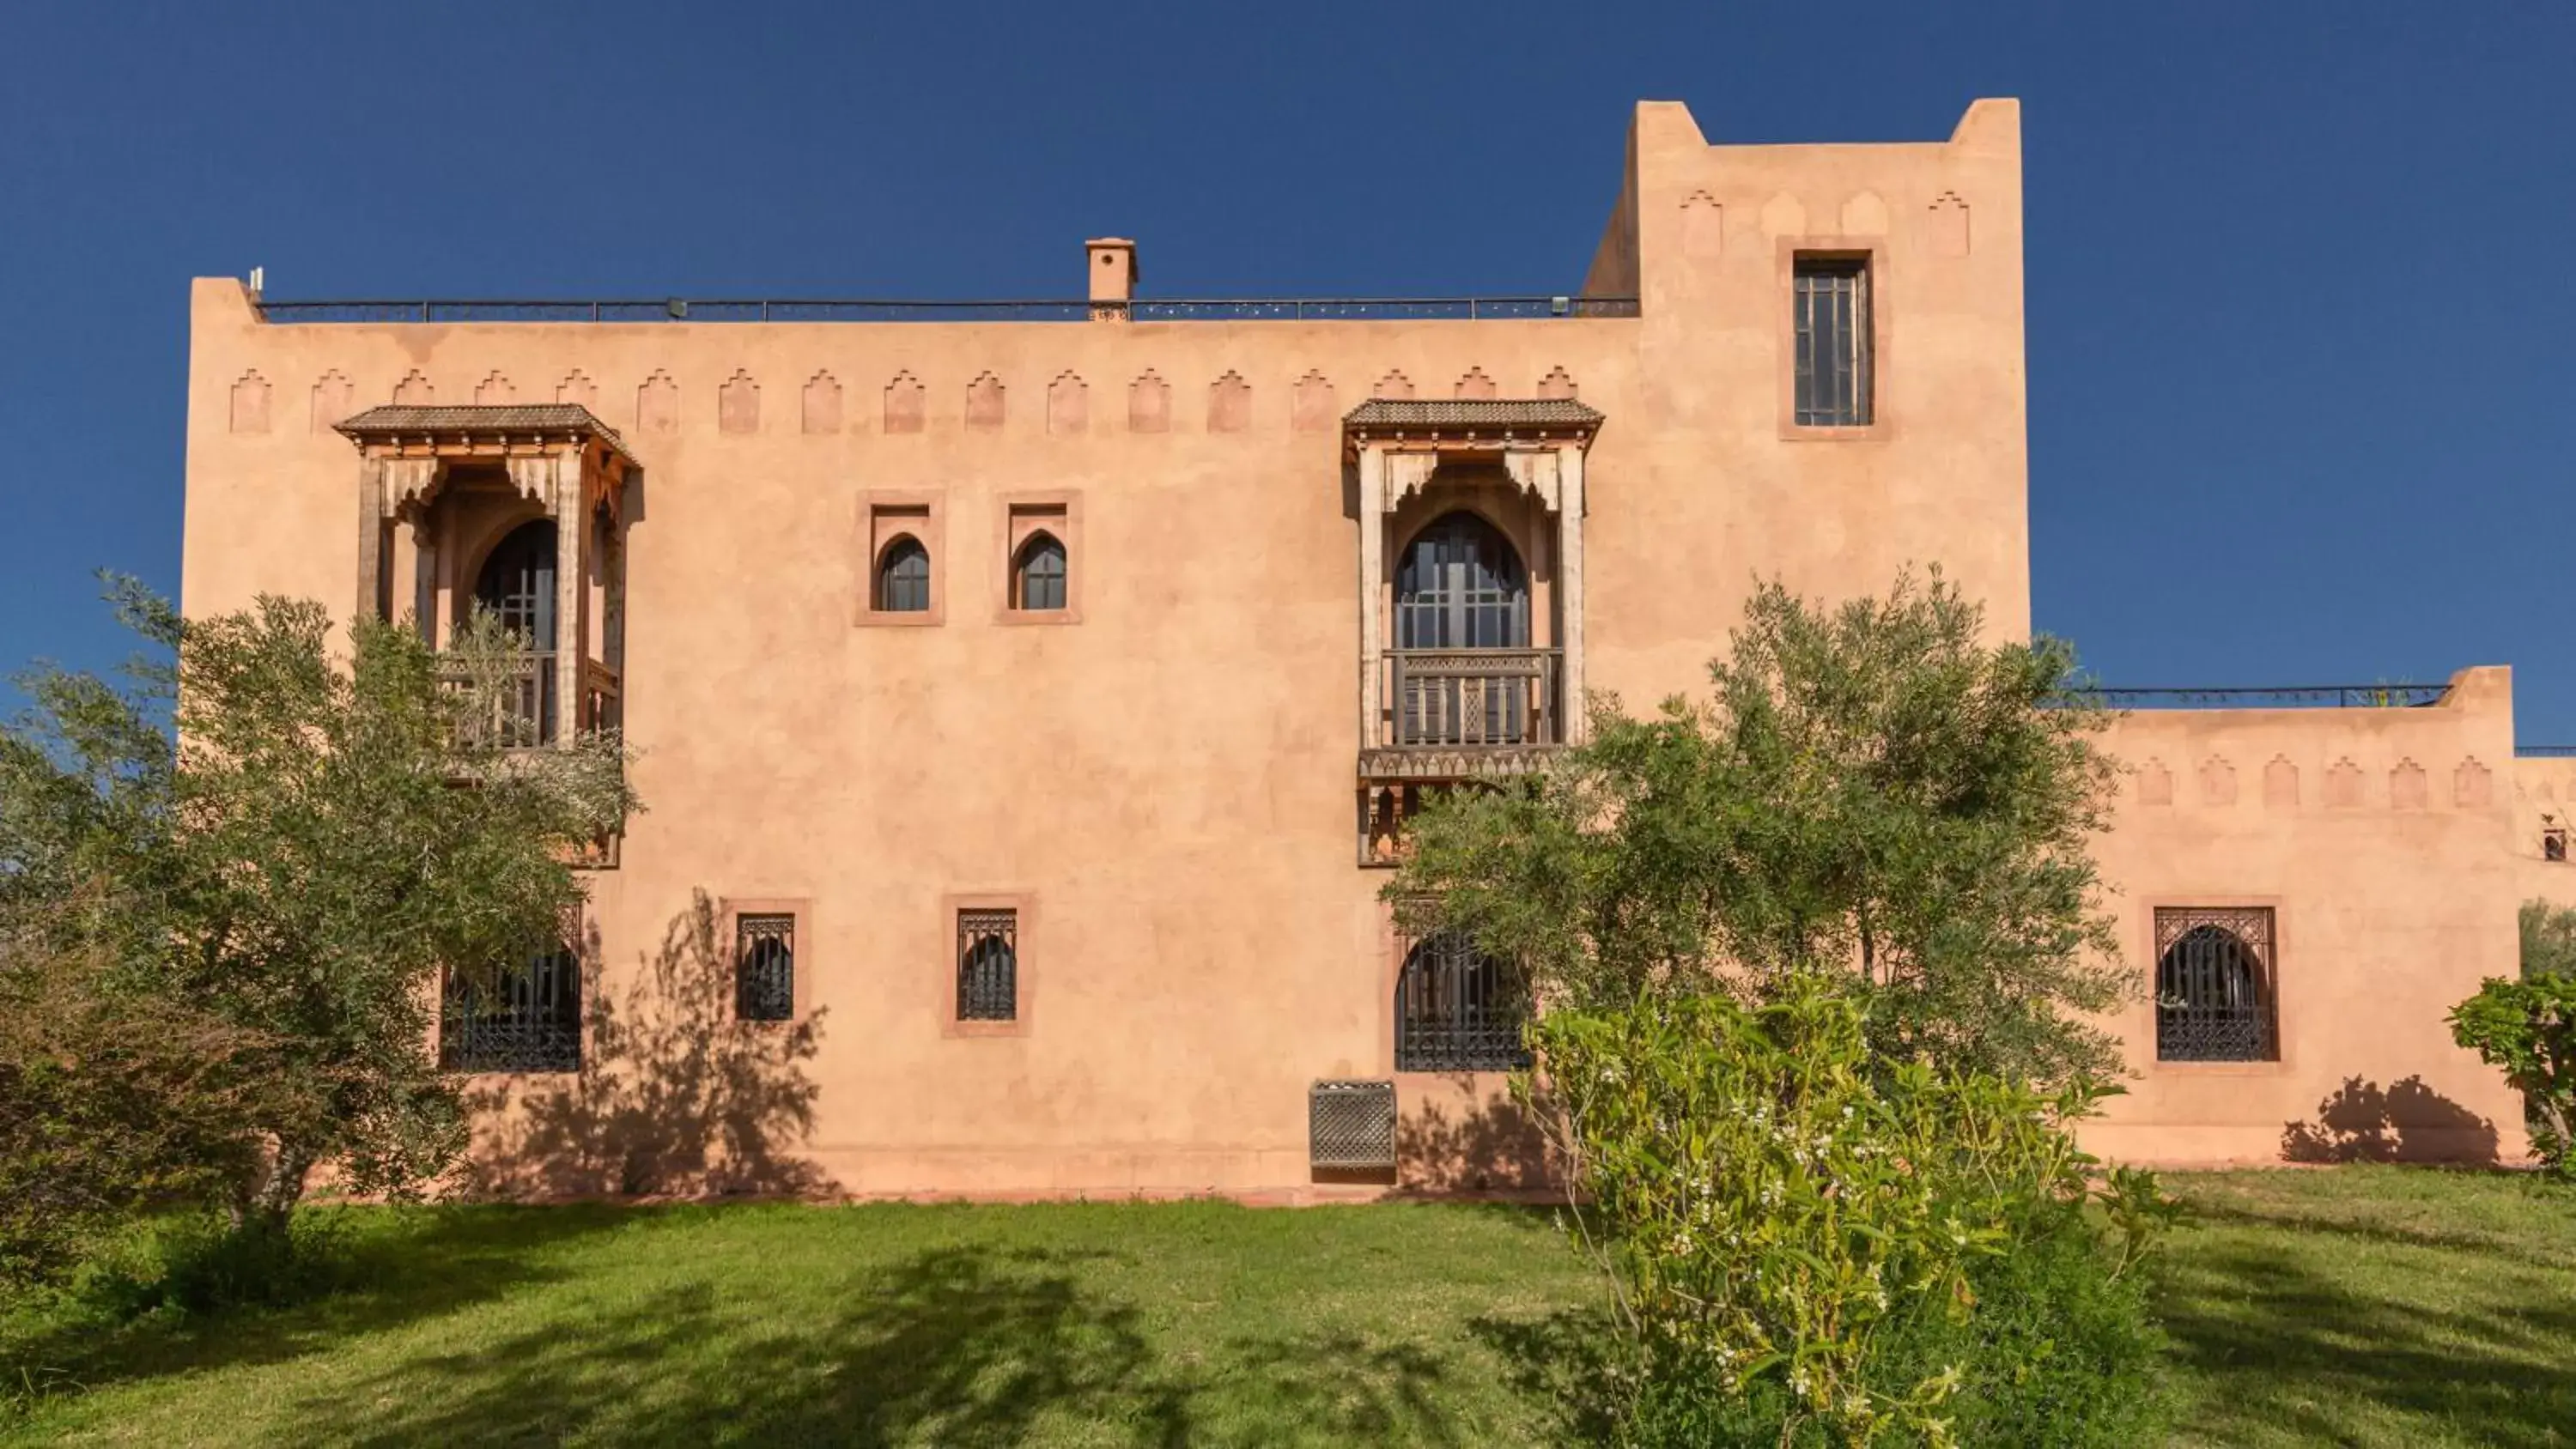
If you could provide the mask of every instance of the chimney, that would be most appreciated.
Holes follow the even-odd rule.
[[[1109,237],[1089,240],[1086,244],[1089,300],[1092,320],[1128,320],[1130,301],[1138,274],[1134,242],[1129,239]]]

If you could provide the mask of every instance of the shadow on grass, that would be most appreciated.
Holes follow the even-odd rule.
[[[322,1233],[329,1259],[317,1269],[330,1283],[307,1302],[192,1314],[166,1309],[128,1317],[104,1286],[64,1293],[47,1314],[20,1318],[20,1332],[0,1339],[0,1380],[74,1391],[230,1366],[274,1363],[341,1348],[349,1337],[436,1317],[568,1276],[545,1259],[549,1249],[600,1232],[626,1227],[646,1216],[636,1211],[595,1208],[531,1209],[494,1207],[473,1209],[365,1209],[372,1230],[349,1234]]]
[[[1470,1322],[1470,1332],[1505,1361],[1512,1389],[1525,1400],[1551,1406],[1550,1443],[1596,1445],[1612,1443],[1616,1426],[1619,1333],[1608,1312],[1595,1308],[1568,1308],[1532,1320],[1481,1316]]]
[[[2561,1271],[2537,1270],[2530,1257],[2487,1242],[2465,1244],[2393,1231],[2354,1229],[2355,1236],[2404,1251],[2438,1252],[2457,1261],[2440,1270],[2391,1267],[2375,1278],[2332,1245],[2286,1251],[2280,1240],[2204,1242],[2164,1266],[2159,1303],[2177,1356],[2196,1380],[2200,1402],[2194,1415],[2204,1436],[2231,1443],[2241,1433],[2320,1443],[2418,1442],[2438,1431],[2460,1442],[2506,1446],[2566,1446],[2576,1423],[2576,1377],[2567,1370],[2576,1346],[2576,1294]],[[2203,1218],[2213,1225],[2345,1232],[2345,1226],[2227,1211]],[[2371,1439],[2390,1415],[2413,1417],[2397,1439]],[[2424,1293],[2436,1272],[2449,1293],[2440,1307]]]
[[[1158,1352],[1144,1312],[1095,1285],[1146,1270],[1125,1253],[964,1245],[939,1247],[837,1284],[838,1313],[786,1328],[703,1282],[675,1286],[646,1301],[514,1333],[461,1353],[418,1357],[295,1406],[293,1431],[364,1446],[558,1442],[570,1438],[616,1444],[1011,1444],[1076,1432],[1082,1440],[1179,1445],[1283,1442],[1465,1444],[1439,1400],[1454,1370],[1444,1355],[1417,1344],[1368,1342],[1344,1333],[1182,1342]]]

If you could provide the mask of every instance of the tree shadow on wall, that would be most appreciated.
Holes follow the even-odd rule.
[[[1503,1094],[1470,1097],[1474,1079],[1463,1074],[1454,1078],[1466,1099],[1463,1103],[1421,1102],[1398,1119],[1398,1157],[1402,1165],[1400,1183],[1404,1190],[1432,1194],[1498,1192],[1525,1193],[1548,1190],[1559,1182],[1541,1116],[1548,1108],[1544,1100],[1528,1107]]]
[[[482,1127],[461,1184],[470,1195],[511,1197],[811,1194],[830,1184],[798,1151],[811,1137],[818,1088],[805,1070],[818,1051],[822,1012],[789,1023],[742,1022],[735,1018],[733,962],[718,942],[716,910],[702,890],[667,926],[661,945],[617,994],[606,989],[595,931],[583,952],[585,1040],[581,1069],[568,1078],[538,1078],[469,1093],[468,1101]]]
[[[1016,1444],[1078,1433],[1083,1441],[1170,1445],[1404,1442],[1441,1445],[1467,1443],[1439,1410],[1450,1367],[1442,1352],[1424,1345],[1371,1343],[1334,1333],[1218,1334],[1157,1346],[1154,1322],[1115,1285],[1143,1266],[1124,1252],[962,1245],[934,1248],[833,1285],[833,1313],[783,1322],[770,1299],[706,1281],[679,1281],[626,1305],[582,1304],[580,1323],[547,1322],[452,1353],[417,1355],[294,1406],[288,1426],[333,1425],[335,1442],[377,1447],[588,1440],[616,1444]]]
[[[2315,1122],[2286,1122],[2280,1147],[2283,1159],[2299,1163],[2404,1162],[2446,1162],[2491,1165],[2498,1161],[2498,1134],[2492,1122],[2430,1088],[2418,1075],[2399,1080],[2384,1088],[2358,1076],[2348,1077],[2335,1093],[2319,1103]]]

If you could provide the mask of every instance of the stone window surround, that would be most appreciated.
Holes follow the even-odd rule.
[[[1035,893],[1023,890],[948,892],[940,897],[939,934],[941,945],[941,965],[936,984],[941,1036],[952,1039],[1003,1039],[1027,1037],[1031,1032],[1036,994],[1035,947],[1040,941],[1040,920]],[[1014,912],[1014,1018],[1006,1021],[960,1019],[957,1010],[959,959],[959,916],[963,911],[1006,910]]]
[[[1890,297],[1893,293],[1889,242],[1886,237],[1819,235],[1778,238],[1775,245],[1774,305],[1776,309],[1777,433],[1782,441],[1887,441],[1896,434],[1896,410],[1889,380],[1894,375]],[[1796,424],[1796,341],[1795,268],[1801,257],[1863,261],[1868,273],[1868,305],[1871,334],[1871,424],[1861,427],[1803,426]]]
[[[2123,1033],[2126,1052],[2136,1069],[2148,1076],[2242,1077],[2282,1077],[2295,1075],[2298,1065],[2292,1023],[2291,950],[2293,915],[2282,897],[2221,891],[2179,893],[2169,892],[2136,897],[2137,921],[2132,931],[2149,990],[2145,1000],[2129,1014],[2138,1025]],[[2270,1060],[2253,1062],[2165,1061],[2156,1056],[2154,982],[2160,959],[2156,939],[2158,910],[2263,909],[2272,912],[2271,979],[2274,1057]]]
[[[857,499],[853,541],[858,582],[852,621],[856,627],[938,627],[944,623],[946,596],[944,582],[947,566],[944,494],[936,490],[872,490],[862,490]],[[878,608],[878,565],[886,547],[899,535],[911,534],[929,554],[930,607],[921,611],[891,611]]]
[[[779,1030],[800,1026],[808,1020],[814,1007],[813,978],[808,962],[812,943],[812,899],[807,897],[726,897],[719,903],[717,944],[723,955],[726,1020],[739,1030]],[[744,1020],[735,1014],[734,976],[738,969],[739,923],[743,916],[784,915],[792,918],[793,957],[791,967],[793,998],[791,1015],[783,1020]]]
[[[994,601],[994,622],[1011,625],[1067,625],[1080,623],[1087,562],[1083,546],[1083,496],[1079,489],[1005,491],[997,496],[997,533],[1002,542]],[[1062,544],[1066,559],[1065,607],[1057,610],[1029,610],[1014,606],[1018,553],[1028,537],[1043,530]]]

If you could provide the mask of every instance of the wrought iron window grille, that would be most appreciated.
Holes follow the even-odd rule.
[[[1794,407],[1796,425],[1803,427],[1867,427],[1874,421],[1874,367],[1869,264],[1865,258],[1800,256],[1793,265],[1793,307],[1795,346]]]
[[[958,911],[957,1018],[961,1021],[1013,1021],[1017,1019],[1017,911],[1010,909],[970,909]]]
[[[452,969],[443,976],[440,1063],[443,1070],[466,1072],[556,1073],[580,1070],[582,1029],[580,963],[570,950],[558,950],[503,969],[485,983]]]
[[[2278,1060],[2273,911],[2269,908],[2160,908],[2155,911],[2157,1060],[2171,1062],[2250,1062]]]
[[[1516,969],[1478,950],[1472,941],[1461,934],[1445,932],[1417,941],[1408,952],[1399,977],[1396,1004],[1396,1070],[1410,1072],[1508,1071],[1528,1068],[1532,1059],[1522,1036],[1528,1013],[1527,986]]]
[[[795,1013],[794,969],[795,955],[794,918],[792,914],[746,914],[737,919],[735,963],[735,1007],[737,1020],[767,1022],[792,1020]]]

